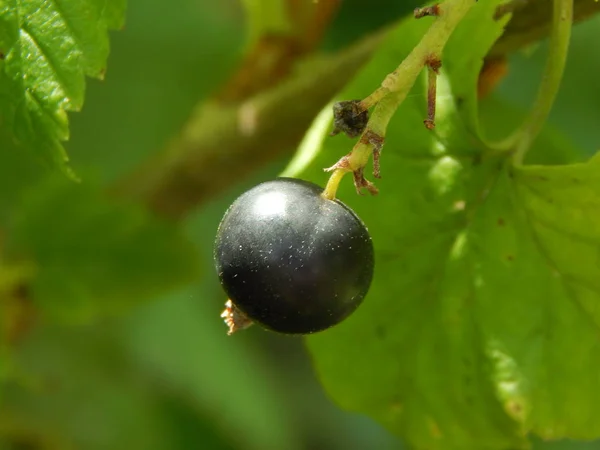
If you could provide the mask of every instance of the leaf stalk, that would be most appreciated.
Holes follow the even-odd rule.
[[[528,150],[535,139],[542,129],[549,115],[560,87],[566,63],[573,19],[573,0],[553,0],[553,11],[552,30],[549,45],[549,50],[543,75],[534,105],[528,118],[522,126],[507,142],[514,149],[513,160],[514,165],[521,165]]]

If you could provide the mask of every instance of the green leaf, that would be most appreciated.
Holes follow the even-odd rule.
[[[51,317],[70,320],[88,320],[98,316],[120,312],[135,303],[191,280],[197,276],[198,266],[196,250],[174,225],[161,222],[138,207],[117,203],[103,196],[97,187],[88,183],[74,184],[64,179],[53,177],[31,188],[24,196],[18,209],[13,212],[12,221],[7,233],[7,254],[14,260],[26,258],[36,265],[37,272],[31,283],[33,299]]]
[[[540,356],[544,358],[537,374],[531,374],[531,384],[537,387],[536,378],[545,384],[546,392],[540,387],[532,391],[531,401],[536,403],[536,409],[530,418],[530,426],[543,437],[552,438],[566,436],[583,440],[600,436],[600,428],[596,419],[599,412],[600,396],[597,373],[600,350],[598,331],[600,324],[600,312],[598,308],[600,297],[600,252],[600,217],[597,212],[600,205],[600,184],[597,178],[600,162],[597,156],[587,163],[551,167],[527,166],[514,170],[516,190],[532,240],[547,272],[543,281],[551,288],[546,296],[539,299],[545,313],[546,326],[539,343],[546,347]],[[570,405],[577,405],[571,411]]]
[[[506,156],[489,157],[475,114],[476,77],[486,48],[474,43],[476,36],[490,45],[502,26],[490,19],[495,2],[478,3],[450,41],[443,62],[436,132],[432,134],[421,125],[425,114],[424,78],[416,85],[421,92],[406,98],[389,125],[382,160],[382,177],[378,197],[357,197],[350,179],[345,179],[338,195],[364,219],[373,237],[376,253],[376,276],[364,304],[344,324],[306,339],[326,391],[344,408],[368,414],[417,449],[482,450],[528,448],[527,433],[534,433],[546,439],[570,438],[588,439],[600,436],[600,377],[600,336],[598,332],[600,220],[600,185],[592,174],[598,173],[598,162],[512,169]],[[346,99],[364,98],[417,42],[425,27],[411,20],[404,22],[340,97]],[[564,164],[577,159],[573,148],[553,131],[545,130],[528,156],[531,163]],[[325,184],[323,170],[349,151],[354,143],[342,136],[325,140],[323,149],[299,177]],[[500,135],[499,130],[515,122],[515,111],[492,99],[482,106],[482,128],[490,135]]]
[[[0,52],[2,56],[0,63],[0,126],[9,130],[17,142],[24,148],[46,160],[51,161],[72,177],[73,173],[67,164],[68,159],[61,142],[69,138],[67,111],[79,111],[83,105],[85,86],[85,75],[103,79],[109,48],[107,30],[123,26],[126,0],[56,0],[51,2],[39,0],[1,0],[0,5]]]
[[[600,292],[600,279],[597,278],[600,261],[598,252],[600,221],[600,216],[597,212],[600,208],[600,180],[598,176],[600,169],[600,154],[596,154],[588,163],[549,167],[536,165],[520,167],[514,170],[514,174],[518,189],[518,195],[525,207],[528,219],[537,241],[550,266],[560,273],[562,278],[579,287],[586,287],[595,292]],[[595,315],[600,313],[589,309],[588,314]]]

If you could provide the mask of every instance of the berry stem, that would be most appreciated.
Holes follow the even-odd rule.
[[[334,200],[336,196],[337,190],[341,181],[343,177],[348,171],[347,169],[339,168],[334,168],[332,173],[324,190],[322,194],[323,197],[330,200]]]
[[[386,96],[390,92],[386,89],[380,87],[364,99],[360,101],[360,106],[363,110],[367,110],[375,105]]]
[[[360,102],[360,107],[365,110],[375,106],[366,127],[359,140],[348,155],[344,156],[333,168],[333,172],[323,195],[328,198],[335,198],[336,191],[342,176],[338,170],[352,171],[356,172],[364,168],[376,147],[379,153],[390,120],[413,86],[422,69],[427,66],[435,70],[432,64],[433,60],[439,64],[443,49],[453,31],[477,0],[447,0],[437,6],[435,20],[421,40],[394,71],[387,75],[379,88]]]

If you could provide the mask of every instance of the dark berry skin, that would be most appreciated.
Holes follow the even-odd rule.
[[[328,200],[321,196],[322,188],[314,184],[297,179],[281,178],[260,184],[241,195],[228,209],[219,227],[214,252],[216,267],[222,286],[236,307],[252,320],[266,328],[282,333],[303,334],[324,330],[344,320],[360,305],[368,290],[373,276],[374,254],[371,238],[364,224],[351,209],[339,201]]]

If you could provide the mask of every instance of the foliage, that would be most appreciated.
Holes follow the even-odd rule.
[[[40,156],[73,176],[66,163],[68,159],[61,143],[69,137],[66,111],[79,111],[83,105],[85,85],[85,75],[103,79],[109,48],[107,30],[122,27],[124,19],[125,0],[80,0],[34,1],[4,0],[0,5],[0,51],[2,55],[0,66],[0,117],[17,142],[27,150]]]
[[[445,50],[438,84],[437,127],[433,133],[421,125],[426,115],[426,76],[421,76],[388,125],[378,197],[356,195],[349,176],[343,180],[337,196],[355,209],[371,230],[376,248],[376,277],[365,303],[344,324],[307,338],[308,358],[301,338],[285,338],[253,328],[230,339],[218,317],[225,299],[211,269],[214,233],[225,208],[237,194],[257,182],[276,176],[287,165],[294,144],[281,159],[266,155],[257,148],[244,149],[264,167],[245,180],[236,180],[239,161],[228,158],[227,147],[206,159],[232,187],[178,222],[156,216],[146,196],[115,189],[114,179],[129,177],[131,168],[154,157],[171,137],[196,133],[203,125],[191,122],[204,105],[251,120],[252,105],[289,91],[276,89],[286,76],[306,86],[300,98],[284,104],[299,115],[311,92],[311,68],[330,60],[328,53],[278,53],[261,39],[274,29],[286,34],[284,6],[302,2],[181,2],[177,9],[161,0],[130,2],[127,27],[114,35],[107,80],[89,83],[84,112],[71,116],[70,132],[65,113],[82,109],[86,76],[103,78],[108,56],[108,30],[123,28],[124,1],[0,0],[0,448],[70,449],[366,449],[499,449],[578,450],[598,448],[598,436],[598,275],[598,172],[597,91],[592,69],[600,64],[588,49],[600,30],[598,19],[576,27],[567,72],[552,117],[528,153],[525,166],[518,165],[494,143],[524,121],[542,72],[544,48],[510,57],[511,72],[489,98],[478,99],[477,84],[483,57],[502,33],[504,23],[490,20],[498,1],[478,2],[452,35]],[[411,2],[376,0],[367,11],[362,1],[346,0],[328,28],[320,50],[337,51],[393,22],[393,30],[371,59],[335,97],[341,100],[366,98],[419,41],[435,18],[410,19]],[[330,106],[307,132],[307,141],[286,172],[325,185],[328,176],[322,171],[351,149],[354,142],[344,136],[330,137]],[[293,63],[290,70],[275,70],[258,95],[221,104],[218,87],[231,73],[238,82],[263,66],[234,66],[250,54]],[[68,136],[73,169],[67,165],[63,143]],[[214,138],[237,131],[215,127]]]
[[[357,199],[345,188],[341,196],[366,220],[376,243],[376,277],[367,303],[345,323],[329,332],[308,339],[320,376],[331,395],[345,408],[368,413],[418,448],[518,448],[526,446],[525,434],[531,431],[547,439],[566,437],[585,439],[597,437],[598,390],[595,362],[600,357],[595,303],[599,302],[597,252],[599,241],[594,215],[600,192],[592,174],[598,169],[596,160],[576,165],[511,167],[506,155],[492,156],[477,126],[476,109],[477,76],[483,57],[498,31],[484,18],[483,7],[462,22],[445,52],[442,98],[438,102],[438,125],[434,136],[414,124],[424,115],[422,98],[416,96],[403,103],[390,124],[386,138],[380,196],[374,199]],[[340,94],[339,98],[359,98],[370,91],[398,60],[396,55],[408,53],[423,33],[424,25],[409,20],[399,27],[355,81]],[[332,155],[342,155],[349,144],[340,138],[322,141],[324,149],[299,176],[323,182],[322,168],[331,165]],[[569,162],[572,150],[548,136],[540,140],[529,162],[546,163]],[[496,112],[488,128],[506,120],[511,111]],[[503,109],[498,100],[491,100],[498,111]]]

